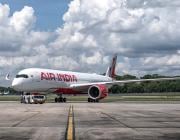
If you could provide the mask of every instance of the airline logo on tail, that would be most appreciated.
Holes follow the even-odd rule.
[[[106,74],[106,76],[108,76],[112,78],[116,77],[115,76],[115,70],[117,58],[117,54],[116,53],[112,59],[110,67],[108,67]]]

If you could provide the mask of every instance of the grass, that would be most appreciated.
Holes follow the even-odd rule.
[[[130,95],[125,95],[125,96],[121,94],[122,95],[110,95],[106,98],[100,101],[102,102],[106,102],[123,101],[180,101],[180,94],[178,95],[152,95],[154,96],[150,95],[149,96],[147,95],[134,95],[136,96]],[[78,95],[76,96],[66,96],[68,101],[74,101],[74,102],[78,101],[83,102],[87,102],[88,95]],[[20,95],[3,95],[3,96],[1,95],[0,97],[0,101],[20,101]],[[48,94],[47,97],[47,101],[45,102],[54,102],[54,98],[57,96],[54,94]]]
[[[0,95],[0,101],[20,101],[20,95]]]

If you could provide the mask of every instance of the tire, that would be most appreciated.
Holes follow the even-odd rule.
[[[66,98],[63,98],[63,102],[66,102]]]
[[[98,98],[97,100],[96,98],[95,102],[99,102]]]
[[[55,103],[59,102],[58,101],[57,97],[56,99],[55,97]]]
[[[58,102],[63,102],[63,98],[58,98]]]

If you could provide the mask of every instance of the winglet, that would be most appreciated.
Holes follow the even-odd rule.
[[[9,79],[10,75],[9,73],[8,73],[5,78],[6,80],[10,80],[10,77]]]

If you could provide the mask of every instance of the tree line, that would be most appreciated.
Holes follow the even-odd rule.
[[[180,92],[180,80],[172,80],[170,81],[159,81],[135,83],[124,84],[120,86],[118,85],[114,85],[111,89],[110,87],[110,92],[113,93],[151,93],[172,92]],[[116,80],[124,80],[139,79],[135,76],[131,75],[125,75],[121,76],[117,75],[115,77]],[[167,78],[167,76],[163,76],[156,74],[149,75],[149,74],[147,75],[142,76],[144,77],[140,77],[140,79],[148,79],[163,78]]]

